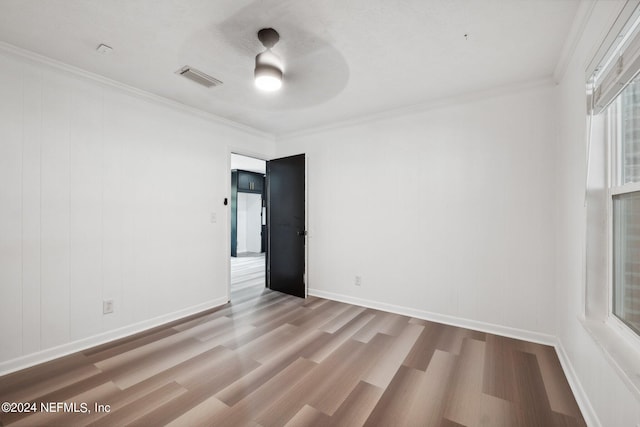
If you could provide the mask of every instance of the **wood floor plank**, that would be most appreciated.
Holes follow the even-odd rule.
[[[572,394],[570,386],[564,374],[558,357],[554,348],[549,346],[539,346],[536,352],[536,356],[551,409],[556,412],[575,418],[580,418],[580,410],[575,399]]]
[[[237,325],[233,324],[231,328],[215,330],[209,331],[211,332],[199,334],[196,338],[204,342],[207,342],[209,346],[213,347],[214,346],[222,345],[232,340],[236,337],[251,333],[257,328],[252,325]]]
[[[386,313],[377,311],[378,315],[386,317],[380,326],[379,333],[381,333],[393,336],[398,336],[405,328],[408,323],[409,319],[408,317],[392,313]]]
[[[515,351],[513,356],[515,369],[516,379],[522,386],[517,388],[515,400],[520,410],[516,412],[518,425],[525,426],[553,425],[554,419],[538,363],[536,355],[519,351]]]
[[[188,391],[176,383],[172,382],[117,410],[88,425],[92,427],[107,427],[117,425],[126,425],[130,423],[168,402],[174,398]]]
[[[306,356],[311,360],[320,363],[333,353],[337,349],[350,339],[353,335],[370,321],[375,318],[375,314],[362,311],[337,330],[335,333],[329,335],[330,338],[325,342],[323,346],[317,348],[312,352],[308,352]]]
[[[242,319],[243,317],[250,316],[260,309],[271,306],[275,303],[280,303],[289,300],[288,296],[275,294],[263,288],[259,293],[248,293],[246,296],[244,301],[236,299],[230,303],[228,307],[223,310],[222,314],[230,318],[238,319]],[[258,296],[261,298],[256,298]]]
[[[99,374],[101,370],[88,362],[84,355],[78,353],[73,355],[50,362],[15,373],[0,378],[0,397],[2,401],[17,402],[25,402],[32,401],[45,394],[60,388]]]
[[[102,402],[107,401],[121,390],[111,382],[107,382],[96,386],[82,393],[80,393],[66,399],[54,398],[50,400],[41,400],[41,402],[65,402],[69,404],[75,403]],[[17,427],[22,426],[52,425],[63,425],[68,416],[65,412],[49,413],[41,411],[27,417],[26,414],[7,414],[10,415],[24,415],[17,417],[15,423],[11,418],[7,417],[7,423]],[[76,414],[74,421],[81,423],[86,422],[88,418],[81,414]],[[89,410],[94,410],[92,404]]]
[[[289,324],[284,324],[279,327],[265,333],[235,348],[244,354],[256,358],[263,354],[278,350],[288,343],[295,329],[295,327]]]
[[[450,420],[443,418],[441,422],[440,427],[468,427]]]
[[[179,329],[181,325],[190,324],[191,322],[202,323],[206,323],[207,319],[218,317],[220,312],[223,308],[221,306],[208,309],[162,325],[144,331],[139,333],[90,348],[81,352],[86,356],[88,360],[94,363],[98,361],[130,350],[159,340],[165,337],[176,333]],[[105,353],[106,357],[99,354]],[[129,346],[132,342],[135,345]]]
[[[331,425],[331,417],[316,409],[308,405],[304,405],[285,425],[285,427],[323,427]]]
[[[360,381],[336,411],[330,418],[328,425],[335,427],[343,427],[360,426],[364,424],[383,394],[383,389],[375,386],[363,381]]]
[[[511,403],[483,393],[483,372],[486,342],[465,338],[463,342],[451,380],[450,387],[450,396],[445,407],[444,418],[465,425],[478,425],[481,420],[487,425],[508,427],[518,425],[512,417]]]
[[[216,397],[230,406],[234,405],[239,401],[248,396],[266,383],[298,359],[302,358],[307,351],[313,352],[315,346],[322,346],[324,341],[331,337],[328,333],[322,336],[311,340],[306,339],[297,341],[286,347],[285,351],[280,352],[273,358],[243,377],[242,380],[232,384],[216,394]]]
[[[116,411],[173,382],[183,373],[197,371],[202,364],[215,364],[232,354],[229,350],[222,347],[217,347],[170,368],[130,387],[114,395],[109,399],[96,403],[105,403],[111,406],[112,411]],[[92,413],[88,418],[95,421],[107,415],[108,414]]]
[[[280,316],[276,319],[265,323],[244,334],[232,337],[222,345],[233,350],[236,350],[256,339],[260,339],[263,335],[271,333],[276,329],[282,327],[286,328],[290,326],[289,321],[309,311],[305,308],[298,307],[290,312]]]
[[[177,418],[192,410],[203,402],[208,400],[207,395],[199,390],[194,391],[188,390],[172,399],[137,419],[128,426],[133,427],[162,426],[170,423]],[[222,407],[218,405],[218,411],[226,408],[222,403]]]
[[[449,382],[457,360],[454,354],[437,350],[432,357],[432,362],[424,373],[421,371],[413,371],[420,374],[422,380],[418,382],[418,387],[411,400],[411,404],[408,408],[406,415],[402,418],[406,420],[405,425],[439,426],[443,417]]]
[[[421,370],[426,371],[427,367],[430,362],[432,356],[436,349],[439,339],[446,330],[444,325],[428,322],[424,327],[423,331],[417,339],[413,347],[405,359],[403,363],[405,366]]]
[[[0,401],[84,402],[110,405],[110,412],[13,414],[0,413],[0,426],[102,425],[243,426],[262,427],[287,426],[467,426],[575,426],[586,426],[553,347],[536,344],[314,297],[301,299],[264,289],[261,258],[243,257],[241,265],[247,271],[236,278],[240,286],[232,290],[232,303],[128,337],[0,378]]]
[[[260,413],[255,420],[263,426],[276,426],[286,424],[306,403],[328,415],[332,415],[360,381],[362,374],[378,359],[390,340],[390,337],[379,334],[368,344],[364,344],[354,341],[349,341],[339,348],[330,356],[284,393],[268,408]]]
[[[515,380],[515,368],[513,364],[513,354],[514,348],[510,339],[493,335],[487,337],[485,349],[485,362],[483,372],[483,384],[482,391],[487,394],[507,400],[512,398],[516,391],[517,384]]]
[[[318,328],[325,324],[327,320],[339,315],[344,309],[344,304],[331,301],[329,302],[309,310],[308,312],[289,322],[295,326],[308,329],[313,328]]]
[[[321,331],[314,330],[310,332],[304,331],[292,331],[288,337],[288,341],[279,346],[268,351],[258,352],[254,354],[246,353],[262,364],[265,365],[275,360],[283,360],[294,355],[305,358],[308,353],[317,347],[324,347],[330,336]],[[319,346],[320,342],[324,345]]]
[[[396,338],[391,341],[389,347],[384,353],[380,359],[366,374],[363,379],[371,384],[383,389],[387,387],[409,352],[418,338],[424,330],[424,326],[407,323],[405,323],[404,331]]]
[[[334,413],[371,368],[378,363],[393,341],[392,337],[382,334],[378,334],[366,344],[347,355],[340,354],[342,348],[333,355],[323,361],[316,370],[317,378],[309,377],[313,387],[313,392],[307,396],[309,403],[316,408],[330,415]],[[357,341],[349,341],[344,347]],[[350,350],[344,348],[345,352]]]
[[[306,298],[306,300],[303,304],[306,308],[313,309],[314,309],[322,305],[330,302],[331,301],[321,298],[319,298],[311,296]]]
[[[351,306],[346,306],[345,304],[344,310],[336,316],[318,328],[321,330],[332,334],[343,327],[350,322],[357,316],[367,310],[363,307]]]
[[[207,363],[198,365],[198,367],[191,370],[184,370],[175,376],[175,381],[190,390],[202,390],[202,392],[213,395],[238,379],[243,377],[257,368],[260,364],[245,355],[238,357],[235,353],[228,356],[224,356],[213,363]]]
[[[238,293],[245,289],[265,288],[265,270],[266,266],[265,257],[265,253],[245,253],[231,258],[231,291]]]
[[[216,316],[218,317],[213,317],[207,322],[192,326],[192,327],[179,332],[179,337],[189,337],[201,339],[214,333],[218,333],[229,330],[233,330],[236,326],[233,320],[225,316]]]
[[[210,427],[210,419],[223,411],[228,409],[228,406],[221,402],[215,396],[211,396],[206,399],[194,407],[183,413],[179,416],[165,425],[168,427],[182,427],[186,426],[193,427]]]
[[[272,300],[270,304],[261,306],[254,311],[246,313],[242,315],[232,317],[238,325],[246,323],[255,326],[260,326],[271,321],[279,318],[283,315],[288,313],[298,307],[295,301],[280,298],[278,299]]]
[[[448,386],[452,372],[456,364],[456,356],[448,353],[437,350],[432,357],[432,362],[426,372],[417,369],[401,366],[368,419],[365,425],[369,426],[386,425],[435,427],[440,426],[445,408]]]
[[[368,309],[366,313],[374,316],[373,320],[355,334],[352,339],[366,343],[377,334],[382,332],[383,328],[385,327],[385,323],[395,318],[389,315],[372,309]]]
[[[388,424],[404,423],[404,416],[415,395],[420,379],[419,375],[414,375],[412,371],[418,371],[405,366],[401,366],[394,376],[394,377],[365,423],[364,426],[376,426]]]
[[[161,350],[155,350],[144,355],[122,360],[115,358],[107,365],[104,361],[96,364],[103,372],[107,372],[111,374],[114,382],[121,388],[125,389],[143,380],[168,369],[202,353],[211,347],[198,340],[192,338],[188,338],[174,343],[170,346],[162,346]]]
[[[282,396],[291,389],[295,388],[299,382],[304,380],[309,373],[319,365],[306,359],[298,358],[273,377],[237,403],[227,410],[222,412],[210,420],[212,425],[219,427],[232,427],[245,424],[251,420],[266,427],[268,426],[260,422],[260,417],[263,413],[276,412],[281,410],[280,406],[273,403],[280,401]],[[285,424],[293,416],[289,416],[281,425]],[[292,415],[296,413],[301,408],[297,408]]]
[[[455,354],[460,354],[463,342],[468,338],[477,341],[482,342],[486,340],[485,333],[470,330],[449,325],[444,325],[445,330],[441,334],[437,343],[436,348],[443,351]]]

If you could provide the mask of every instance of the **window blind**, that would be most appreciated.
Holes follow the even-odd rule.
[[[615,22],[601,46],[587,68],[588,107],[590,114],[598,114],[605,110],[609,105],[634,78],[640,69],[640,8],[638,7],[640,0],[628,0],[618,16]]]

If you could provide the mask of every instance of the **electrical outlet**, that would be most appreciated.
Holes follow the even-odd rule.
[[[216,212],[212,212],[210,215],[210,222],[212,223],[216,223],[217,221],[217,216]]]
[[[361,286],[362,284],[362,277],[360,276],[355,276],[355,286]]]
[[[107,314],[115,312],[114,311],[114,300],[104,300],[103,303],[103,314]]]

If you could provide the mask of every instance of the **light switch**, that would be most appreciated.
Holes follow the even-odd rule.
[[[212,223],[216,223],[217,221],[217,216],[216,212],[212,212],[210,216],[210,222]]]

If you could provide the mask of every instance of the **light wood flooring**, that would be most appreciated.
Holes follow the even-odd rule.
[[[250,287],[265,287],[265,253],[244,253],[237,256],[239,257],[231,257],[231,290],[232,292]]]
[[[318,298],[299,299],[251,285],[233,292],[232,303],[202,314],[0,378],[0,402],[85,402],[92,413],[68,413],[0,414],[1,425],[186,426],[484,426],[585,426],[584,422],[553,348]],[[111,405],[109,414],[94,411],[95,404]]]

